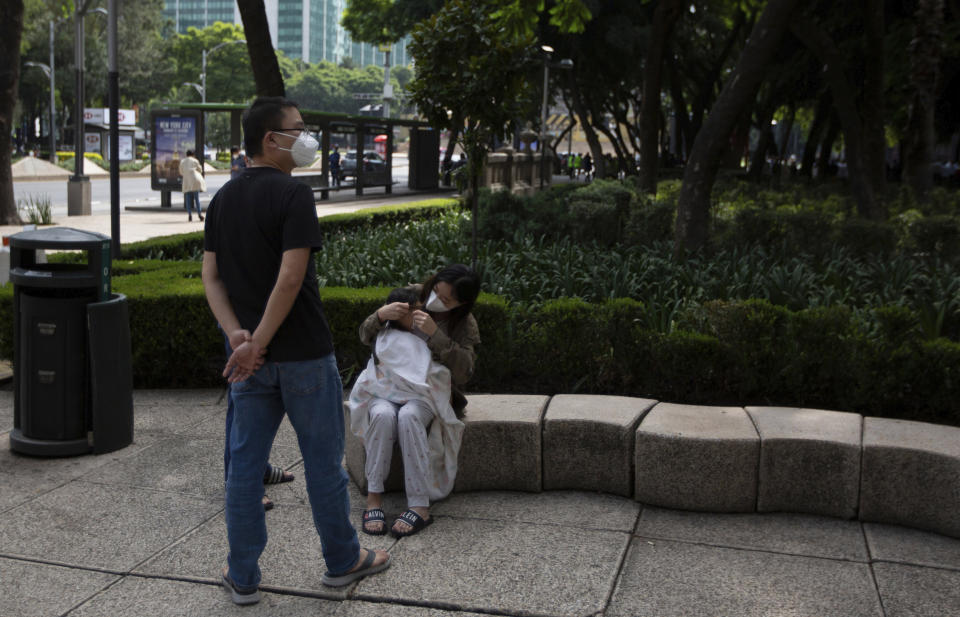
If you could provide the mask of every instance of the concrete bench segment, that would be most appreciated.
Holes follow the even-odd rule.
[[[542,421],[549,397],[541,395],[470,395],[464,421],[466,425],[458,460],[458,471],[454,491],[459,492],[477,490],[511,490],[537,492],[542,490]]]
[[[788,512],[817,514],[847,519],[856,517],[859,501],[862,418],[860,414],[810,409],[763,407],[746,407],[747,412],[753,421],[760,436],[760,459],[757,510],[761,512]]]
[[[636,486],[635,499],[642,503],[670,508],[714,512],[751,512],[755,510],[760,442],[753,424],[744,409],[737,407],[714,407],[660,403],[650,410],[641,422],[636,432],[635,463]]]
[[[550,401],[543,424],[543,490],[567,489],[597,491],[630,497],[633,493],[633,466],[636,428],[643,415],[656,404],[655,400],[618,396],[556,395]]]
[[[960,428],[918,422],[869,417],[864,420],[860,512],[860,520],[897,524],[932,531],[960,539]]]

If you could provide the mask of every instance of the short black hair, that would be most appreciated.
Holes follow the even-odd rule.
[[[407,303],[412,310],[418,305],[419,299],[419,295],[414,289],[403,287],[391,290],[387,297],[386,303],[389,304],[396,302],[402,302]],[[405,329],[394,320],[388,320],[388,323],[393,327]]]
[[[187,150],[186,151],[185,156],[190,157],[195,155],[194,151],[190,149],[189,149]]]
[[[231,154],[235,153],[239,153],[239,147],[235,146],[232,146],[231,149]]]
[[[284,110],[291,107],[298,108],[296,103],[283,97],[259,97],[254,101],[249,109],[244,113],[242,121],[244,136],[244,142],[247,155],[252,157],[262,154],[262,139],[268,131],[279,129],[284,115]]]
[[[402,302],[413,305],[417,304],[419,300],[419,297],[416,291],[410,288],[404,287],[394,289],[388,294],[386,302],[389,304],[396,302]]]

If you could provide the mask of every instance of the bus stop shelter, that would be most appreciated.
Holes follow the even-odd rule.
[[[353,189],[358,196],[362,196],[365,188],[383,187],[388,194],[392,192],[393,172],[394,128],[407,126],[410,136],[408,183],[411,189],[433,189],[439,186],[439,132],[424,121],[330,113],[306,109],[300,109],[306,128],[318,135],[321,156],[316,174],[297,173],[297,177],[311,186],[320,200],[328,200],[330,191]],[[151,110],[151,132],[152,188],[162,192],[162,205],[169,206],[171,192],[180,190],[178,162],[188,148],[202,153],[206,142],[204,113],[230,113],[230,145],[242,144],[242,115],[249,105],[224,103],[176,103]],[[341,186],[330,177],[329,156],[333,145],[345,145],[356,152],[355,182]],[[365,164],[364,153],[374,149],[376,142],[384,143],[383,156],[385,163],[384,169],[371,168]]]

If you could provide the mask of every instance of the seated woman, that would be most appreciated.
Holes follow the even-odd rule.
[[[412,535],[433,522],[429,514],[429,501],[443,498],[452,490],[456,474],[456,463],[463,426],[459,420],[467,403],[461,389],[472,375],[479,332],[471,311],[479,292],[479,277],[467,266],[456,264],[443,269],[423,284],[409,287],[417,301],[412,308],[409,300],[390,300],[401,296],[392,294],[387,303],[366,319],[360,327],[361,341],[374,347],[374,355],[351,394],[351,430],[363,439],[366,451],[367,507],[363,514],[362,531],[372,535],[381,535],[387,532],[382,505],[383,482],[388,475],[394,444],[399,440],[403,462],[408,509],[396,519],[390,530],[395,537]],[[425,341],[430,360],[411,339],[415,334]],[[444,367],[450,375],[449,391],[445,386]]]

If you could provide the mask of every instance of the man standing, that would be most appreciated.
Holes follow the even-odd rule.
[[[388,568],[391,557],[384,551],[362,550],[349,519],[348,479],[341,465],[344,448],[344,427],[341,384],[333,352],[332,339],[320,300],[313,252],[321,248],[321,236],[311,189],[290,176],[292,169],[313,161],[318,143],[306,130],[297,105],[280,97],[258,98],[243,117],[245,147],[253,162],[239,179],[226,183],[210,203],[205,230],[202,278],[208,303],[234,350],[223,373],[229,380],[235,410],[230,441],[231,456],[226,485],[226,518],[229,554],[221,579],[236,604],[252,604],[260,600],[258,559],[268,541],[263,506],[263,472],[277,430],[286,412],[300,444],[308,493],[327,568],[321,582],[338,587]]]
[[[243,153],[242,155],[238,146],[233,146],[231,149],[231,172],[230,177],[233,179],[240,177],[247,166],[246,157]]]
[[[334,144],[332,151],[329,156],[329,163],[332,185],[332,186],[340,187],[340,166],[341,158],[338,150],[338,146]]]

